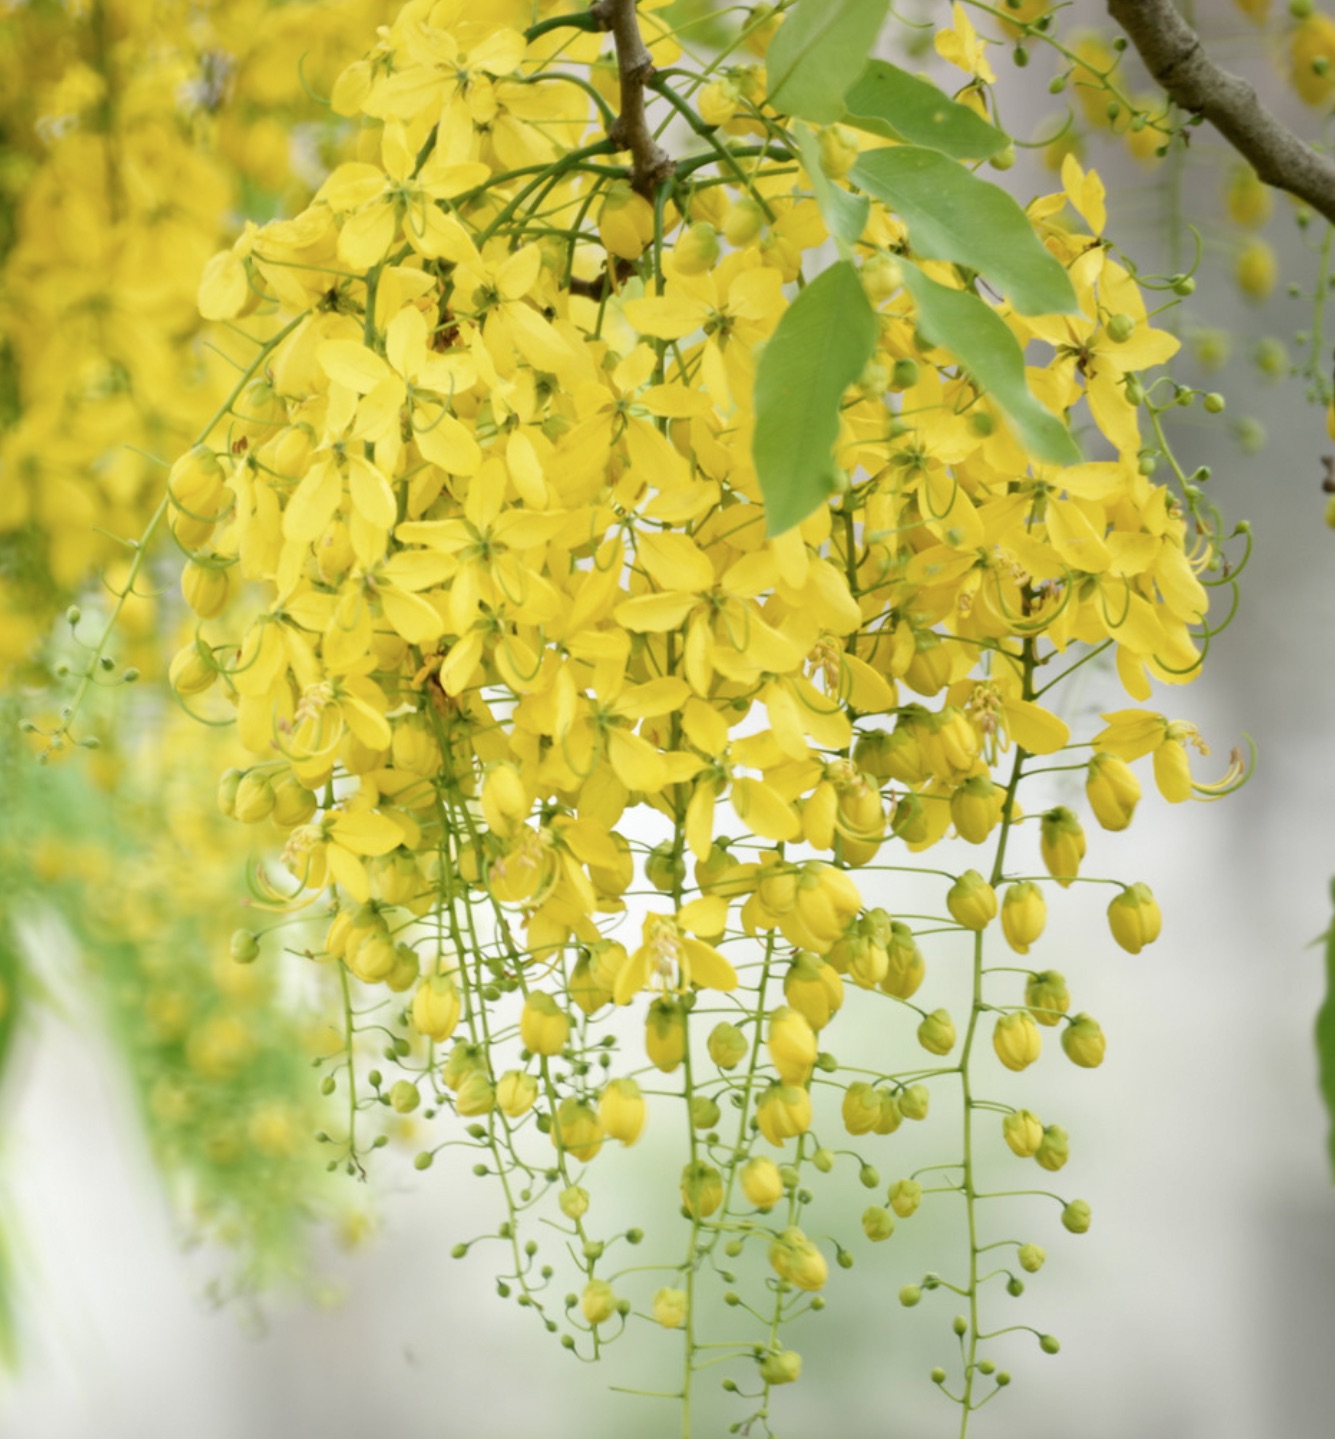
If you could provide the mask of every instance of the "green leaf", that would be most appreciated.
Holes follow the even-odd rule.
[[[17,1030],[17,1021],[20,998],[19,989],[20,978],[17,939],[10,922],[0,912],[0,1082],[3,1079]]]
[[[934,85],[882,60],[872,60],[843,98],[847,111],[842,122],[873,134],[934,149],[959,159],[987,158],[1007,147],[1009,136],[980,117],[974,110],[949,98]]]
[[[837,121],[844,111],[843,96],[864,67],[888,11],[888,0],[802,0],[789,10],[766,55],[766,67],[769,83],[768,101],[782,113],[796,115],[822,125]]]
[[[915,257],[959,263],[980,273],[1007,295],[1016,310],[1026,315],[1076,312],[1076,295],[1063,265],[1042,245],[1018,204],[1001,188],[978,178],[960,163],[933,150],[915,146],[895,146],[868,151],[858,160],[849,179],[892,208],[906,224]]]
[[[1332,1125],[1328,1143],[1328,1150],[1333,1174],[1335,1174],[1335,921],[1324,936],[1326,947],[1326,997],[1318,1013],[1316,1024],[1316,1044],[1318,1057],[1319,1085]],[[1335,901],[1335,881],[1332,885],[1332,900]]]
[[[842,258],[851,258],[847,248],[858,241],[866,225],[870,209],[870,199],[864,195],[855,195],[829,179],[820,165],[819,143],[809,127],[799,122],[793,128],[804,166],[811,181],[813,192],[828,230],[839,246]]]
[[[831,454],[838,435],[840,405],[846,388],[858,378],[874,351],[878,326],[853,264],[841,259],[805,287],[784,314],[760,357],[754,392],[756,414],[753,457],[766,507],[767,531],[772,537],[794,527],[840,486]]]
[[[1003,410],[1024,447],[1039,460],[1065,465],[1081,463],[1083,456],[1066,426],[1041,405],[1027,388],[1023,350],[1013,334],[992,308],[972,292],[953,290],[932,280],[911,263],[903,263],[904,282],[918,306],[920,332],[929,344],[947,349],[969,373],[976,385]]]

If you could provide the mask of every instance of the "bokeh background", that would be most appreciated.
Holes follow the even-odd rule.
[[[1207,378],[1186,351],[1176,373],[1227,395],[1225,416],[1182,415],[1174,435],[1183,454],[1213,469],[1208,484],[1226,517],[1251,519],[1257,544],[1236,622],[1215,643],[1201,681],[1161,697],[1166,713],[1194,720],[1216,749],[1202,777],[1249,731],[1261,755],[1252,783],[1226,802],[1169,807],[1148,793],[1137,825],[1123,836],[1092,832],[1087,869],[1149,880],[1166,916],[1162,941],[1133,958],[1110,943],[1096,889],[1059,896],[1035,958],[1066,973],[1109,1036],[1108,1061],[1096,1072],[1076,1071],[1055,1056],[1008,1082],[1008,1098],[1032,1081],[1035,1106],[1070,1129],[1074,1152],[1060,1185],[1094,1204],[1090,1234],[1073,1239],[1030,1201],[1016,1207],[1017,1227],[1049,1248],[1049,1262],[1013,1313],[1062,1339],[1057,1358],[1018,1335],[1005,1353],[1015,1383],[973,1423],[989,1439],[1233,1439],[1326,1433],[1335,1404],[1335,1211],[1312,1039],[1335,862],[1335,535],[1323,524],[1322,455],[1335,450],[1299,378],[1266,385],[1248,358],[1258,339],[1309,330],[1316,259],[1282,198],[1266,235],[1280,256],[1282,287],[1263,310],[1246,306],[1231,278],[1237,243],[1211,222],[1231,157],[1206,131],[1197,131],[1183,181],[1182,214],[1200,218],[1205,254],[1183,325],[1226,331],[1234,359]],[[323,1248],[309,1293],[217,1307],[207,1295],[225,1260],[213,1250],[186,1252],[150,1162],[131,1095],[65,932],[54,922],[26,933],[28,952],[50,1000],[22,1045],[0,1109],[0,1213],[11,1239],[23,1366],[0,1382],[2,1439],[228,1439],[241,1434],[438,1437],[589,1439],[677,1433],[673,1406],[610,1391],[609,1383],[656,1385],[663,1337],[625,1338],[604,1367],[579,1364],[494,1292],[486,1249],[452,1262],[450,1245],[496,1223],[494,1197],[463,1160],[414,1173],[410,1147],[379,1155],[364,1206],[373,1219],[359,1246]],[[829,1308],[792,1331],[808,1367],[775,1416],[785,1436],[835,1431],[846,1439],[928,1439],[957,1432],[958,1412],[933,1392],[926,1371],[951,1357],[951,1300],[933,1295],[912,1312],[894,1302],[899,1285],[952,1262],[953,1216],[938,1202],[833,1279]],[[1106,160],[1111,233],[1145,266],[1169,266],[1162,185],[1117,152]],[[1317,122],[1289,99],[1240,14],[1219,1],[1197,12],[1218,60],[1248,72],[1293,124],[1312,135]],[[632,1155],[608,1154],[598,1165],[632,1223],[670,1210],[675,1178],[663,1169],[664,1195],[644,1192],[651,1136]],[[1112,681],[1094,669],[1073,701],[1092,712],[1116,703]],[[1022,198],[1046,187],[1037,158],[1024,158],[1010,178]],[[1234,428],[1244,415],[1265,425],[1266,447],[1245,455]],[[728,1410],[706,1397],[697,1433],[724,1433]],[[1078,18],[1097,24],[1101,7],[1081,4]],[[1013,1312],[998,1298],[989,1311],[1006,1323]]]

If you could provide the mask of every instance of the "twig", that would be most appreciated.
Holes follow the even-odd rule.
[[[603,28],[612,33],[618,59],[621,93],[620,114],[608,133],[611,140],[620,148],[629,150],[632,156],[631,187],[648,198],[674,172],[674,161],[654,139],[647,117],[644,93],[646,84],[654,74],[652,59],[640,33],[636,11],[636,0],[595,0],[589,11]]]
[[[1207,55],[1198,36],[1176,10],[1171,0],[1107,0],[1108,15],[1126,32],[1152,76],[1182,109],[1207,119],[1240,155],[1249,161],[1262,181],[1300,198],[1327,219],[1335,223],[1335,162],[1313,149],[1277,119],[1260,100],[1250,83],[1218,67]]]

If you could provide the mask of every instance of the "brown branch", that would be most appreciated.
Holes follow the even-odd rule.
[[[655,140],[649,125],[645,104],[645,86],[655,73],[652,59],[640,33],[636,11],[636,0],[596,0],[589,10],[602,28],[612,33],[618,59],[621,93],[620,114],[609,131],[609,138],[620,148],[631,151],[632,159],[631,185],[638,193],[650,198],[658,186],[672,175],[675,166],[669,155]]]
[[[1293,194],[1335,224],[1335,162],[1315,150],[1280,122],[1260,100],[1250,83],[1216,66],[1206,54],[1198,36],[1178,13],[1171,0],[1107,0],[1108,15],[1126,32],[1152,76],[1181,108],[1206,118],[1241,156],[1248,160],[1263,182]]]

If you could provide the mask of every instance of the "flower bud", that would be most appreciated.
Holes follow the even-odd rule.
[[[452,1046],[443,1063],[441,1071],[442,1082],[451,1090],[457,1090],[469,1073],[479,1069],[486,1070],[486,1059],[482,1048],[460,1039]]]
[[[812,1030],[818,1030],[826,1026],[843,1003],[844,989],[842,979],[836,970],[822,958],[806,951],[798,951],[785,977],[783,988],[788,1003],[804,1017]]]
[[[383,980],[387,987],[396,993],[403,993],[414,987],[420,977],[420,963],[416,952],[408,943],[400,942],[394,945],[394,964]]]
[[[258,936],[251,931],[244,929],[238,929],[231,935],[230,946],[230,955],[235,962],[241,964],[251,964],[258,958],[260,950]]]
[[[1068,888],[1078,874],[1080,863],[1086,853],[1086,839],[1083,829],[1075,815],[1067,807],[1059,806],[1044,813],[1041,819],[1040,850],[1046,869],[1063,888]]]
[[[497,1082],[496,1093],[498,1107],[510,1118],[519,1118],[532,1107],[537,1098],[538,1084],[536,1077],[521,1070],[511,1069],[502,1074]]]
[[[785,1229],[770,1245],[769,1260],[779,1277],[805,1290],[814,1291],[823,1287],[828,1277],[828,1264],[818,1248],[797,1226]]]
[[[873,1132],[880,1118],[881,1110],[880,1096],[874,1086],[862,1080],[849,1085],[844,1094],[841,1111],[844,1125],[850,1135],[858,1136]]]
[[[207,691],[217,679],[218,669],[212,658],[213,650],[201,640],[196,640],[180,649],[172,659],[169,669],[169,683],[179,695],[189,697]]]
[[[890,1206],[899,1217],[904,1218],[911,1217],[920,1208],[923,1192],[922,1185],[917,1181],[910,1179],[900,1179],[891,1184],[888,1193],[888,1201]]]
[[[586,952],[579,956],[572,971],[568,989],[571,998],[585,1015],[591,1016],[613,999],[613,992],[601,985],[595,972],[592,956]]]
[[[1079,1013],[1071,1020],[1062,1033],[1061,1042],[1067,1057],[1076,1065],[1086,1068],[1097,1068],[1103,1061],[1106,1048],[1106,1038],[1098,1022],[1086,1013]]]
[[[1051,1172],[1056,1172],[1064,1166],[1069,1156],[1069,1137],[1065,1129],[1057,1125],[1050,1125],[1044,1128],[1042,1140],[1034,1156],[1040,1167]]]
[[[759,1361],[759,1374],[765,1384],[772,1386],[796,1382],[801,1375],[802,1359],[798,1352],[791,1350],[769,1351]]]
[[[268,817],[274,807],[274,792],[270,778],[263,772],[252,770],[242,776],[236,789],[233,814],[235,818],[244,823],[257,823]]]
[[[1000,819],[1006,793],[986,775],[975,775],[968,778],[953,792],[950,803],[951,818],[960,837],[971,844],[983,844]]]
[[[744,1194],[750,1203],[763,1211],[768,1211],[783,1198],[785,1187],[778,1166],[767,1158],[757,1157],[748,1161],[739,1174],[740,1183]]]
[[[193,559],[187,562],[182,574],[182,591],[187,604],[201,619],[216,618],[226,607],[231,595],[231,583],[230,570],[224,566],[200,564]]]
[[[874,305],[896,293],[903,285],[903,267],[895,257],[882,251],[869,256],[861,265],[859,274],[863,288]]]
[[[417,1086],[408,1080],[399,1080],[391,1087],[388,1097],[391,1106],[397,1114],[408,1114],[415,1110],[420,1102],[420,1094]]]
[[[1010,947],[1018,953],[1025,954],[1042,933],[1046,922],[1046,904],[1040,887],[1032,881],[1019,881],[1007,886],[1002,904],[1001,917],[1003,933]]]
[[[699,275],[711,270],[717,265],[720,254],[718,235],[713,225],[702,221],[691,225],[683,230],[675,245],[673,253],[678,271],[686,275]]]
[[[886,946],[887,969],[878,986],[885,993],[901,999],[909,999],[919,988],[925,976],[925,963],[909,926],[895,920],[891,926],[890,943]]]
[[[1125,950],[1133,954],[1139,953],[1143,947],[1158,938],[1162,925],[1161,912],[1148,886],[1138,881],[1113,898],[1108,907],[1108,916],[1111,932],[1116,942]]]
[[[697,96],[697,105],[701,120],[708,126],[724,125],[734,118],[740,102],[740,93],[737,84],[727,78],[717,78],[702,87]]]
[[[1036,1273],[1045,1262],[1046,1256],[1044,1249],[1039,1245],[1032,1243],[1027,1243],[1019,1248],[1017,1256],[1021,1268],[1030,1273]]]
[[[729,1070],[736,1067],[748,1053],[748,1043],[745,1037],[737,1027],[729,1023],[721,1022],[714,1027],[707,1040],[707,1050],[712,1060],[720,1069]]]
[[[606,1137],[620,1140],[626,1147],[634,1144],[643,1130],[647,1113],[647,1107],[637,1082],[630,1078],[612,1079],[604,1089],[599,1099],[598,1118]]]
[[[963,711],[952,705],[947,705],[939,712],[928,715],[919,727],[920,744],[923,756],[933,774],[946,781],[969,772],[977,759],[980,743],[978,733]]]
[[[461,999],[453,978],[446,974],[436,974],[423,981],[414,996],[411,1015],[413,1025],[419,1032],[438,1043],[448,1039],[457,1026],[461,1012]]]
[[[900,1126],[902,1117],[897,1097],[888,1089],[877,1090],[879,1112],[873,1131],[880,1134],[894,1133]]]
[[[595,1113],[589,1105],[568,1096],[558,1105],[553,1141],[579,1161],[587,1161],[597,1156],[603,1141],[603,1133]]]
[[[1090,1205],[1085,1200],[1074,1200],[1065,1205],[1061,1217],[1062,1224],[1072,1234],[1082,1234],[1088,1231],[1092,1222],[1092,1213]]]
[[[589,1196],[587,1190],[579,1186],[570,1186],[562,1191],[558,1198],[558,1203],[564,1216],[573,1221],[580,1219],[587,1212],[589,1205]]]
[[[1003,1120],[1003,1135],[1007,1145],[1018,1158],[1031,1158],[1037,1153],[1043,1140],[1044,1130],[1041,1120],[1032,1112],[1022,1108],[1005,1116]]]
[[[833,124],[822,127],[818,134],[818,144],[821,168],[830,179],[836,180],[846,175],[856,163],[859,155],[859,148],[856,134],[843,125]]]
[[[289,769],[278,774],[272,782],[274,802],[271,818],[281,827],[291,829],[307,823],[314,817],[318,806],[315,795],[301,783]]]
[[[937,1009],[925,1017],[918,1027],[917,1035],[920,1045],[929,1052],[941,1056],[948,1055],[956,1042],[956,1032],[955,1027],[946,1009]]]
[[[595,1326],[611,1318],[617,1309],[617,1300],[611,1285],[607,1281],[594,1279],[586,1284],[580,1299],[581,1312],[588,1323]]]
[[[898,1107],[904,1117],[915,1122],[925,1120],[928,1114],[930,1097],[927,1087],[922,1084],[915,1084],[900,1091],[897,1096]]]
[[[1037,1060],[1041,1051],[1041,1036],[1037,1025],[1027,1011],[1021,1010],[1000,1016],[995,1025],[993,1037],[994,1050],[1003,1064],[1012,1071],[1021,1071]]]
[[[217,802],[219,810],[226,817],[235,817],[236,799],[243,776],[240,770],[232,768],[225,771],[220,777],[217,790]]]
[[[1086,796],[1095,815],[1102,827],[1113,832],[1124,830],[1130,825],[1137,805],[1141,797],[1141,786],[1135,774],[1125,761],[1109,753],[1100,752],[1093,755],[1088,765],[1086,783]]]
[[[864,1211],[861,1220],[863,1231],[867,1238],[874,1243],[888,1239],[893,1234],[895,1227],[895,1218],[882,1206],[871,1206]]]
[[[494,1109],[496,1101],[495,1089],[487,1073],[480,1068],[472,1070],[465,1075],[456,1092],[455,1107],[458,1114],[467,1117],[476,1117],[486,1115]]]
[[[946,896],[947,908],[958,923],[965,928],[980,931],[986,927],[996,915],[998,907],[996,894],[993,888],[976,870],[970,869],[958,878],[951,887]]]
[[[803,1015],[791,1007],[781,1006],[774,1010],[771,1019],[767,1044],[771,1061],[783,1084],[802,1085],[809,1079],[818,1053],[818,1047],[814,1032]]]
[[[917,1285],[910,1284],[902,1287],[898,1295],[899,1302],[904,1307],[915,1307],[922,1299],[922,1288]]]
[[[743,196],[734,201],[723,216],[723,232],[729,244],[736,248],[742,248],[751,243],[760,234],[765,222],[764,212],[758,202],[749,196]]]
[[[527,996],[520,1017],[520,1035],[523,1045],[532,1053],[549,1057],[559,1055],[568,1041],[570,1032],[570,1020],[550,994],[543,991],[534,991]]]
[[[694,1218],[708,1218],[722,1205],[724,1190],[722,1178],[719,1170],[711,1164],[697,1160],[684,1166],[681,1177],[680,1188],[683,1205]]]
[[[613,181],[606,191],[598,216],[599,235],[604,246],[613,256],[630,261],[637,260],[654,238],[654,211],[652,205],[623,181]]]
[[[1039,1025],[1054,1026],[1060,1022],[1060,1016],[1069,1009],[1070,995],[1064,978],[1059,972],[1050,970],[1031,974],[1025,984],[1025,1000],[1030,1013]]]
[[[699,1130],[711,1130],[719,1123],[721,1112],[717,1102],[709,1096],[702,1094],[695,1094],[690,1100],[690,1115],[692,1127]]]
[[[904,680],[916,693],[928,697],[936,695],[950,680],[952,668],[951,652],[935,633],[929,630],[921,630],[914,633],[914,654],[904,672]]]
[[[667,1328],[680,1328],[684,1322],[687,1310],[687,1294],[679,1288],[665,1287],[655,1291],[652,1302],[652,1314],[657,1323]]]
[[[755,1116],[760,1132],[773,1145],[780,1148],[785,1141],[807,1131],[812,1121],[812,1107],[809,1092],[801,1087],[775,1084],[770,1086],[757,1102]]]
[[[650,1060],[661,1072],[670,1073],[680,1065],[684,1057],[687,1040],[685,1016],[676,1000],[660,999],[652,1002],[646,1018],[645,1047]]]

